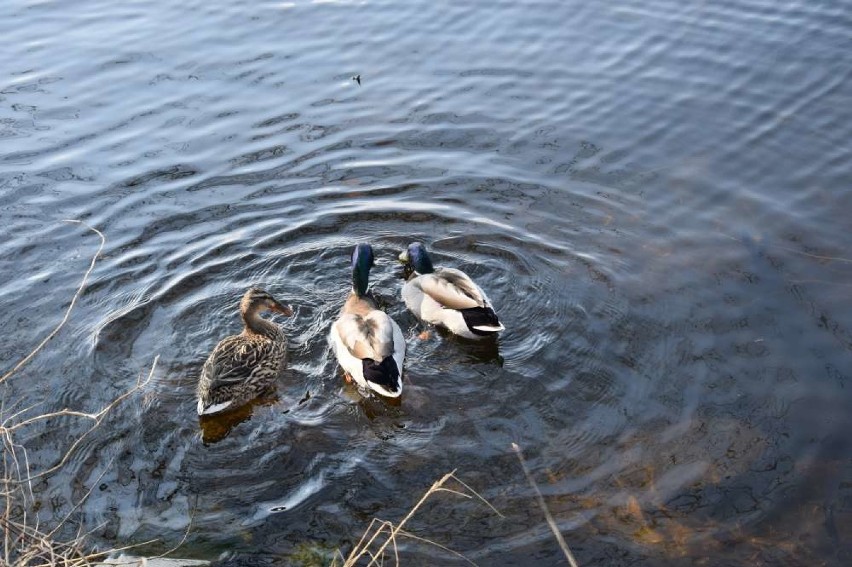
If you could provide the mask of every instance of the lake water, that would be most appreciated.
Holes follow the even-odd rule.
[[[852,14],[846,1],[598,2],[412,2],[5,1],[0,8],[0,326],[0,370],[9,370],[59,323],[99,245],[96,234],[62,219],[80,219],[105,233],[107,243],[69,320],[42,353],[0,387],[5,408],[98,410],[156,367],[144,390],[121,404],[83,441],[60,472],[33,484],[39,521],[47,527],[76,509],[63,534],[92,530],[89,543],[100,548],[159,540],[140,551],[159,554],[187,538],[176,555],[251,564],[298,564],[309,551],[350,550],[374,516],[397,522],[434,480],[452,469],[507,516],[448,493],[434,496],[407,527],[484,565],[562,565],[566,563],[510,445],[520,444],[556,522],[581,565],[841,565],[852,553],[852,78]],[[290,338],[291,360],[274,397],[202,428],[193,408],[198,368],[218,339],[238,331],[237,300],[250,285],[261,285],[295,309],[295,317],[278,319]],[[378,256],[371,285],[407,335],[406,391],[399,407],[362,399],[343,382],[325,337],[350,287],[349,251],[358,242],[372,242]],[[416,238],[430,246],[437,264],[465,269],[487,290],[507,328],[495,344],[472,343],[427,330],[403,309],[398,252]],[[32,426],[20,435],[34,471],[52,465],[87,423],[66,418]],[[425,544],[406,541],[402,565],[464,564],[457,557]]]

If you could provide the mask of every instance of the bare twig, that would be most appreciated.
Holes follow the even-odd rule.
[[[89,564],[80,551],[81,536],[70,542],[59,542],[51,540],[53,535],[85,500],[90,491],[50,533],[42,533],[39,527],[39,519],[36,513],[31,524],[28,502],[35,502],[32,480],[38,476],[32,476],[28,452],[25,446],[16,442],[14,435],[15,431],[39,420],[37,418],[18,420],[32,411],[39,403],[23,409],[18,409],[22,400],[7,405],[4,399],[0,414],[0,437],[3,447],[3,475],[0,479],[0,496],[5,500],[0,521],[4,533],[2,558],[4,563],[30,566],[39,562],[54,566],[59,565],[80,566]],[[82,224],[100,237],[100,245],[89,266],[61,321],[32,351],[12,368],[0,377],[0,385],[33,359],[67,322],[76,303],[83,291],[105,244],[105,237],[101,232],[78,221],[67,221]],[[82,412],[63,411],[69,415],[83,416]],[[100,422],[102,415],[86,416]]]
[[[529,471],[519,445],[513,442],[511,446],[517,456],[527,480],[532,487],[537,497],[538,503],[546,519],[548,524],[571,567],[578,567],[576,560],[568,547],[556,523],[547,506],[543,496],[537,484]]]
[[[135,385],[96,412],[88,412],[66,408],[58,411],[36,414],[36,408],[45,402],[39,402],[23,409],[21,399],[8,403],[5,398],[0,401],[0,444],[2,448],[0,479],[0,524],[3,534],[0,543],[3,547],[0,557],[0,565],[14,567],[86,567],[110,554],[151,544],[159,540],[152,540],[99,552],[86,551],[85,540],[104,525],[85,530],[82,523],[77,527],[75,536],[69,541],[57,541],[54,537],[80,509],[92,493],[93,488],[89,489],[58,522],[51,521],[52,529],[42,529],[35,508],[36,499],[33,493],[33,481],[53,474],[66,464],[88,436],[100,426],[112,409],[146,386],[151,380],[158,361],[156,356],[146,378],[141,373]],[[67,440],[67,448],[61,458],[49,468],[32,470],[26,445],[18,442],[16,436],[34,426],[55,418],[66,418],[88,420],[91,426],[81,434]],[[98,235],[100,244],[62,318],[49,334],[27,355],[0,377],[1,385],[34,359],[67,323],[76,304],[86,288],[88,281],[105,246],[106,238],[102,232],[77,219],[64,222],[79,224]],[[168,555],[180,547],[186,540],[193,524],[191,516],[183,537],[176,546],[162,555]],[[111,460],[91,486],[94,487],[112,465]]]
[[[136,385],[116,398],[106,406],[94,414],[69,410],[63,410],[35,417],[10,427],[0,427],[9,431],[13,431],[25,425],[44,419],[61,416],[75,416],[88,418],[94,421],[91,427],[74,441],[59,462],[50,468],[21,480],[27,482],[49,475],[63,466],[86,437],[98,427],[109,411],[124,400],[143,388],[150,382],[160,356],[157,355],[147,376],[144,380],[139,378]]]
[[[198,496],[196,494],[196,500],[190,515],[189,521],[185,530],[182,538],[177,544],[167,551],[159,555],[153,558],[164,558],[178,550],[186,541],[189,535],[190,534],[197,505]]]
[[[100,481],[112,465],[114,458],[111,458],[103,470],[91,485],[84,495],[72,508],[61,521],[57,523],[53,530],[44,535],[48,538],[52,538],[57,531],[70,519],[74,512],[82,506],[94,490],[94,488]]]
[[[51,474],[64,465],[84,439],[101,424],[110,411],[133,394],[146,386],[152,378],[159,357],[156,357],[147,375],[141,373],[135,385],[98,411],[90,413],[67,409],[24,419],[16,423],[8,416],[0,424],[0,436],[3,446],[3,475],[0,479],[0,498],[6,499],[0,522],[4,535],[2,542],[4,546],[1,564],[25,567],[85,567],[108,554],[147,545],[158,540],[152,540],[102,552],[88,553],[84,550],[84,541],[92,532],[83,533],[82,524],[72,541],[58,541],[53,538],[58,531],[80,507],[92,493],[91,488],[49,532],[39,529],[38,514],[32,523],[28,518],[26,500],[34,501],[32,480]],[[91,427],[75,439],[57,464],[37,473],[32,472],[26,447],[15,442],[14,434],[27,427],[53,417],[74,417],[92,420]],[[184,543],[191,526],[191,519],[187,531],[180,543],[172,551]],[[96,481],[95,485],[110,467],[109,463]],[[12,417],[22,417],[20,411]],[[16,512],[12,511],[14,506],[20,509]]]
[[[97,259],[104,247],[106,240],[104,235],[98,230],[79,220],[65,220],[65,222],[81,224],[98,235],[101,240],[100,246],[92,259],[89,267],[85,274],[81,283],[67,308],[64,316],[60,322],[31,352],[0,378],[0,385],[4,382],[12,375],[34,358],[39,351],[54,337],[65,324],[69,318],[72,310],[81,294],[94,267]]]

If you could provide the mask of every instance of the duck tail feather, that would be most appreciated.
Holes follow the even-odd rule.
[[[472,329],[488,333],[494,333],[499,332],[505,330],[505,327],[501,324],[496,326],[482,325],[477,325],[472,327]]]
[[[198,415],[210,415],[214,414],[219,413],[229,408],[232,404],[232,400],[228,400],[223,402],[206,405],[203,400],[199,399],[198,403],[197,410]]]
[[[485,335],[492,334],[504,330],[504,327],[491,307],[475,307],[460,310],[466,325],[474,334]]]
[[[362,362],[363,375],[371,389],[386,397],[398,397],[401,392],[402,386],[400,373],[393,356],[388,356],[380,362],[370,359],[364,359]]]

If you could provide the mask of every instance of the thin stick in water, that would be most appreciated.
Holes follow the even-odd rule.
[[[518,458],[526,478],[536,494],[538,503],[546,519],[548,524],[571,567],[578,567],[576,560],[568,547],[556,523],[547,506],[543,496],[530,472],[529,471],[519,445],[513,442],[511,446]]]

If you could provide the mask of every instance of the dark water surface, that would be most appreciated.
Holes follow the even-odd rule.
[[[564,560],[509,445],[521,444],[551,512],[581,565],[840,565],[852,555],[852,219],[852,12],[848,2],[695,2],[415,2],[5,1],[0,8],[0,326],[0,370],[11,368],[59,322],[99,244],[96,235],[62,219],[81,219],[104,232],[108,242],[70,319],[42,354],[1,387],[5,406],[95,411],[126,390],[160,358],[150,383],[86,438],[61,473],[33,485],[43,525],[62,519],[90,491],[66,529],[94,530],[90,542],[102,547],[161,540],[143,549],[159,553],[178,543],[193,522],[179,556],[285,563],[311,545],[347,551],[374,516],[398,521],[433,481],[452,468],[507,516],[503,521],[482,505],[443,493],[423,509],[408,527],[485,565],[564,565]],[[247,286],[261,284],[297,311],[285,325],[293,354],[277,395],[202,438],[193,400],[198,367],[217,340],[238,330],[236,303]],[[348,255],[353,243],[370,241],[380,257],[372,284],[408,337],[405,399],[398,408],[358,399],[338,373],[325,337],[349,287]],[[440,264],[466,269],[487,289],[507,327],[495,348],[424,331],[399,302],[400,270],[393,257],[414,238],[427,242]],[[34,468],[53,464],[80,423],[54,421],[22,437]],[[403,550],[405,565],[461,564],[461,560],[425,544],[407,542]]]

